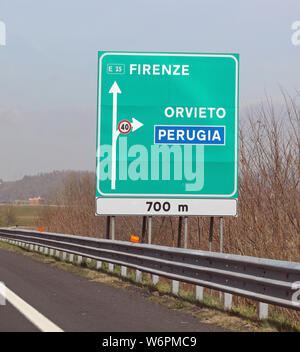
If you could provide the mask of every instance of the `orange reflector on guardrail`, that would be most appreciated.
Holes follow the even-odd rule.
[[[130,240],[132,242],[138,243],[140,239],[140,237],[135,235],[131,235]]]
[[[37,229],[41,232],[45,231],[45,229],[41,227],[42,228]]]

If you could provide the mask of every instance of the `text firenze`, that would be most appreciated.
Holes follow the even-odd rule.
[[[169,75],[176,76],[189,76],[190,74],[189,69],[189,65],[169,64],[170,65],[160,64],[130,64],[130,75],[154,75],[171,76]]]

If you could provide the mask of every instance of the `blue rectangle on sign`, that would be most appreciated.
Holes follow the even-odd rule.
[[[155,125],[154,138],[154,144],[191,144],[214,145],[225,145],[225,126],[190,126],[186,125],[182,126],[176,125],[173,126],[169,125]]]

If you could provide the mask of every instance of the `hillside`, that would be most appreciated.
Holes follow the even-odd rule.
[[[24,176],[21,180],[13,181],[9,181],[5,182],[0,179],[0,203],[12,203],[18,200],[28,200],[28,198],[37,197],[41,197],[46,200],[50,198],[57,190],[57,189],[63,185],[64,181],[73,171],[54,171],[50,173],[41,173],[37,175],[29,176]]]

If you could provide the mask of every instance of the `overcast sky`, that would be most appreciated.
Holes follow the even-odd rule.
[[[0,20],[6,24],[7,36],[6,46],[0,46],[0,178],[11,180],[20,178],[27,174],[63,169],[94,170],[95,166],[97,63],[97,50],[201,52],[224,52],[240,54],[240,108],[259,102],[264,97],[266,92],[276,100],[280,96],[279,85],[292,92],[299,87],[300,67],[300,47],[291,44],[292,23],[300,19],[300,0],[228,0],[224,1],[180,0],[116,0],[112,1],[94,0],[53,0],[49,1],[27,0],[0,0]]]

